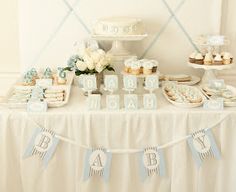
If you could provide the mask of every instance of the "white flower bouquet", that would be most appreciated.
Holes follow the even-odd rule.
[[[97,74],[101,73],[106,70],[110,71],[114,71],[114,69],[111,65],[111,56],[101,49],[97,49],[85,48],[83,51],[76,55],[71,56],[67,64],[69,65],[63,70],[75,71],[76,76],[78,76],[84,74],[88,74],[92,75],[93,74]]]

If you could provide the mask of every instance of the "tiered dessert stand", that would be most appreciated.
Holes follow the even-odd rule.
[[[108,53],[111,53],[113,56],[113,62],[116,64],[123,64],[123,61],[128,58],[135,55],[133,55],[127,50],[124,45],[125,42],[136,41],[140,41],[147,37],[147,34],[139,35],[129,35],[121,36],[113,35],[115,36],[99,35],[95,35],[95,34],[91,36],[93,37],[91,38],[102,41],[112,41],[112,46]]]
[[[215,73],[215,71],[219,71],[228,69],[233,68],[231,67],[235,64],[221,65],[203,65],[191,63],[188,63],[189,66],[196,69],[204,69],[205,71],[201,81],[201,84],[206,84],[211,80],[213,79],[217,79],[217,77]]]
[[[205,70],[204,74],[201,81],[201,84],[205,84],[209,82],[209,81],[213,79],[217,79],[216,71],[219,71],[229,69],[233,67],[234,65],[234,63],[229,64],[225,65],[213,65],[215,64],[209,65],[204,65],[192,63],[188,62],[188,65],[193,68],[197,69],[201,69]],[[209,53],[210,52],[214,49],[217,49],[218,51],[223,47],[229,45],[229,40],[225,39],[223,40],[225,41],[217,41],[217,40],[214,42],[207,42],[201,43],[197,41],[193,42],[200,48],[207,49]]]

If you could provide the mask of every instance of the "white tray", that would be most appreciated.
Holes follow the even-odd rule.
[[[197,76],[192,75],[191,78],[191,80],[189,81],[181,82],[177,82],[178,84],[183,85],[187,85],[191,86],[196,84],[200,82],[201,80],[201,78]],[[170,75],[163,75],[166,76],[172,76]]]
[[[191,87],[198,90],[200,95],[202,96],[202,102],[198,103],[182,103],[176,102],[170,99],[168,95],[166,94],[165,89],[165,85],[162,89],[163,94],[166,99],[172,104],[178,107],[185,108],[192,108],[199,107],[203,105],[205,99],[200,90],[195,87]]]
[[[61,107],[67,104],[69,101],[71,90],[71,86],[73,82],[74,77],[74,73],[70,72],[67,72],[67,81],[65,85],[54,85],[47,88],[61,90],[63,90],[65,91],[65,96],[64,101],[60,102],[58,102],[48,103],[48,107],[52,108]],[[11,87],[7,94],[7,95],[4,100],[4,103],[10,108],[24,108],[27,106],[27,102],[21,103],[9,103],[8,100],[12,95],[12,93],[16,87],[20,89],[31,89],[35,86],[29,86],[13,85],[15,86]],[[19,80],[18,81],[19,83]]]
[[[224,101],[224,106],[227,107],[236,107],[236,102],[228,102]],[[232,86],[228,85],[227,84],[226,88],[231,91],[235,94],[236,94],[236,88]],[[203,87],[202,85],[200,88],[202,92],[208,99],[212,99],[211,96],[207,95],[207,93],[203,90],[202,86]]]

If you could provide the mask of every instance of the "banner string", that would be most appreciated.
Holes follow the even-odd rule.
[[[162,145],[154,145],[159,147],[156,148],[160,149],[163,149],[171,147],[188,139],[192,135],[187,135],[175,140]],[[107,152],[119,154],[124,153],[136,153],[141,152],[144,150],[142,149],[112,149],[106,148],[107,150]],[[75,141],[63,136],[56,134],[55,137],[63,141],[79,147],[86,149],[90,149],[93,148],[85,145],[79,144]],[[207,130],[217,128],[217,125],[221,123],[227,118],[228,118],[230,114],[226,114],[225,116],[212,125],[212,126],[204,130]],[[42,128],[42,126],[40,125],[34,120],[30,117],[29,118],[29,113],[26,113],[26,118],[37,126],[37,127]],[[13,110],[8,108],[9,107],[3,107],[8,110],[12,113],[16,113],[17,112]],[[0,103],[3,104],[5,103]]]

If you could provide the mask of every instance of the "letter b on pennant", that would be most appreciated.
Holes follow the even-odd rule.
[[[35,146],[36,150],[38,150],[40,152],[44,152],[49,151],[47,150],[51,147],[53,139],[51,134],[50,133],[45,131],[46,132],[41,132],[36,138],[35,142]]]
[[[144,166],[149,170],[157,169],[159,165],[159,157],[157,151],[154,149],[146,149],[144,153],[143,158]]]

